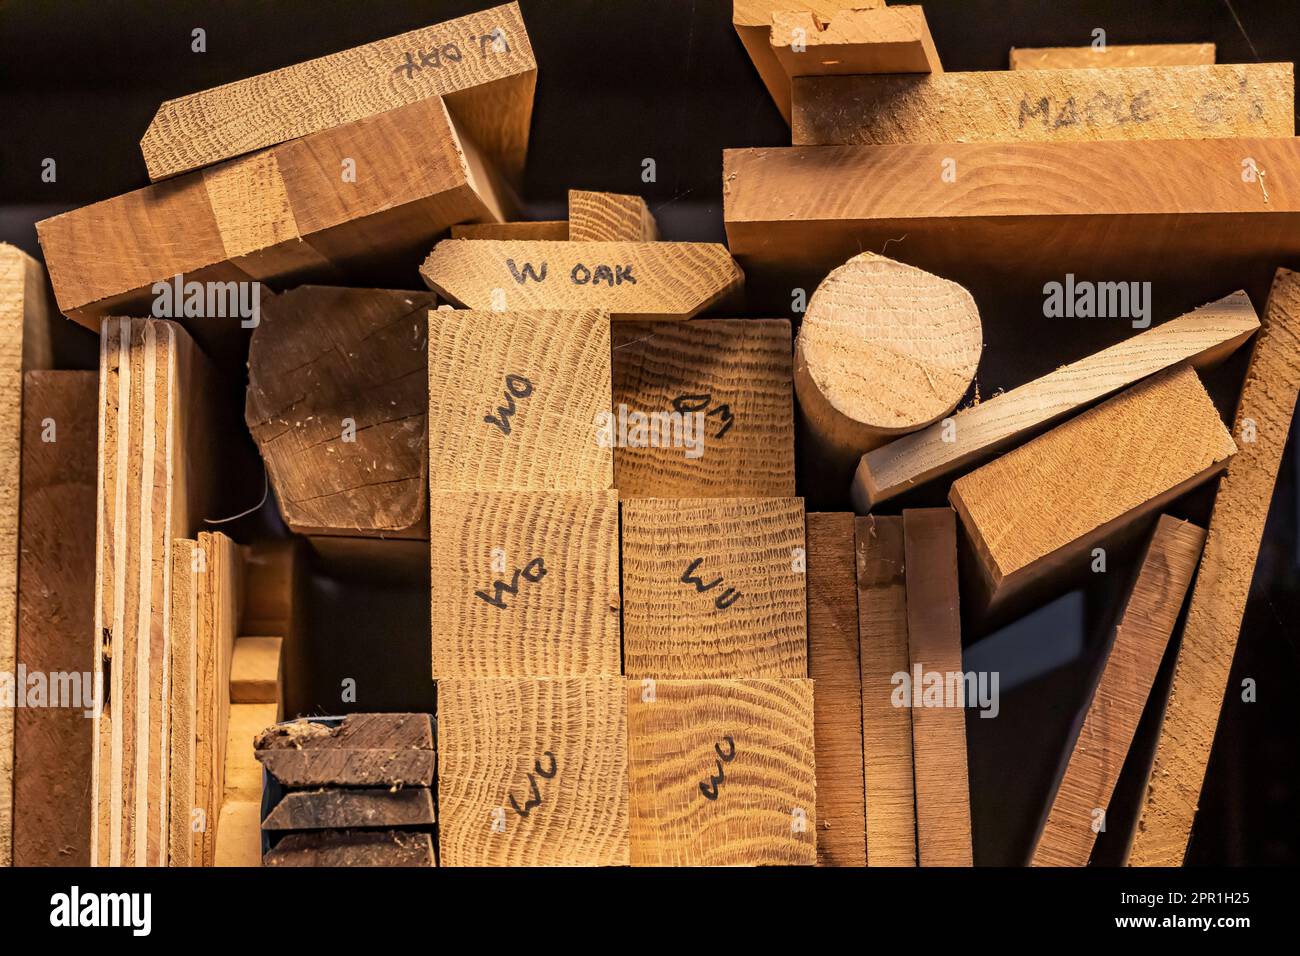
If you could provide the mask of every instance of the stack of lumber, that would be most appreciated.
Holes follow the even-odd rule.
[[[257,733],[251,773],[259,774],[259,765],[276,785],[277,797],[261,825],[271,844],[261,861],[266,866],[435,866],[433,831],[437,822],[433,792],[436,764],[432,721],[428,714],[357,714],[338,719],[302,719],[269,727]],[[256,836],[258,815],[254,814],[250,836]]]

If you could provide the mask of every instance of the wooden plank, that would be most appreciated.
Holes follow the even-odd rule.
[[[1288,63],[1107,69],[954,72],[928,75],[801,77],[793,81],[792,139],[795,146],[976,142],[1069,142],[1294,136],[1294,66]]]
[[[208,806],[201,806],[197,798],[200,777],[210,781],[211,769],[201,775],[197,764],[200,733],[211,734],[210,723],[199,715],[199,656],[201,647],[199,600],[203,590],[198,578],[198,541],[178,537],[171,542],[172,581],[169,628],[170,646],[170,693],[168,773],[168,865],[175,867],[202,866],[202,835],[196,835],[195,826],[206,830]],[[205,661],[212,652],[209,644],[204,652]]]
[[[257,867],[262,865],[260,816],[261,808],[260,801],[246,800],[232,800],[224,803],[221,808],[218,831],[220,835],[213,864],[217,867]]]
[[[437,729],[439,761],[438,788],[440,860],[443,866],[615,866],[628,864],[627,706],[623,679],[616,677],[541,679],[440,680]]]
[[[1215,500],[1201,569],[1193,592],[1151,774],[1129,862],[1133,865],[1179,865],[1183,862],[1233,658],[1268,513],[1300,388],[1300,274],[1278,269],[1251,358],[1234,419],[1234,434],[1241,439],[1237,456],[1230,463]]]
[[[1300,184],[1300,143],[1295,138],[1068,143],[962,143],[849,147],[760,148],[724,151],[724,208],[729,248],[747,269],[827,271],[868,248],[967,285],[1003,282],[1011,276],[1023,289],[1070,273],[1105,279],[1126,275],[1174,282],[1203,301],[1240,286],[1241,269],[1300,254]],[[1157,172],[1177,168],[1176,178]],[[1250,172],[1264,169],[1264,181]]]
[[[262,796],[263,769],[256,756],[255,743],[267,728],[275,725],[279,717],[279,706],[276,702],[262,703],[231,703],[228,708],[227,734],[223,750],[225,758],[224,785],[221,803],[242,800],[260,801]]]
[[[276,780],[286,787],[432,785],[434,781],[435,755],[432,722],[427,714],[355,714],[346,716],[338,726],[332,727],[302,719],[266,728],[253,742],[257,759]]]
[[[1110,646],[1064,772],[1052,798],[1043,829],[1032,852],[1032,866],[1086,866],[1121,771],[1201,555],[1207,532],[1198,526],[1162,514],[1148,542],[1117,621]]]
[[[460,119],[488,152],[514,174],[521,172],[527,146],[537,67],[518,5],[514,2],[163,102],[140,142],[150,179],[156,181],[429,99],[447,96]]]
[[[450,234],[452,239],[533,240],[565,241],[569,239],[569,224],[567,220],[531,221],[500,223],[473,223],[452,225]]]
[[[789,77],[841,75],[942,73],[942,68],[922,7],[905,5],[865,9],[842,9],[825,22],[811,11],[782,11],[773,13],[769,41],[772,51]]]
[[[624,667],[628,677],[661,679],[806,677],[807,645],[803,500],[799,498],[756,498],[752,499],[628,499],[622,506]]]
[[[429,487],[435,491],[514,490],[606,490],[613,484],[613,451],[596,440],[597,416],[608,412],[610,391],[610,335],[608,315],[597,310],[558,312],[439,311],[431,315],[428,349],[429,451]]]
[[[795,484],[791,327],[787,320],[721,319],[674,323],[619,323],[612,331],[613,406],[608,428],[614,447],[615,482],[622,497],[652,497],[793,496]],[[661,416],[680,413],[681,421]],[[698,453],[684,439],[698,442]]]
[[[568,195],[569,221],[567,238],[574,241],[620,242],[648,242],[660,239],[658,226],[644,199],[638,196],[570,189]]]
[[[631,864],[637,866],[813,865],[816,861],[816,779],[814,763],[813,681],[804,679],[766,680],[648,680],[627,682],[628,748],[631,800]]]
[[[1238,450],[1193,369],[1181,367],[1153,376],[954,482],[949,497],[961,518],[970,546],[978,598],[987,609],[1007,604],[1016,597],[1042,596],[1053,574],[1068,578],[1084,571],[1093,559],[1092,548],[1105,545],[1124,529],[1222,470]]]
[[[815,683],[814,717],[817,806],[817,858],[820,866],[863,866],[867,865],[863,761],[864,756],[854,515],[847,513],[811,513],[806,516],[809,675]]]
[[[312,830],[363,827],[401,828],[436,824],[432,791],[426,787],[391,790],[386,788],[372,789],[328,789],[287,793],[261,824],[265,830]]]
[[[419,270],[426,284],[454,304],[472,309],[517,310],[605,310],[612,319],[686,320],[712,307],[740,290],[744,276],[724,246],[712,243],[644,242],[583,242],[464,240],[439,241]]]
[[[871,516],[855,519],[862,700],[861,705],[865,790],[867,861],[870,866],[916,866],[916,820],[911,707],[894,706],[895,675],[909,671],[909,651],[903,518]]]
[[[28,682],[37,674],[47,706],[25,707],[14,712],[13,864],[17,866],[89,866],[91,804],[87,783],[91,775],[92,718],[97,701],[93,684],[94,530],[97,449],[97,374],[93,371],[29,371],[23,376],[19,562],[18,566],[16,664],[15,694],[28,694]],[[0,307],[0,326],[8,318]]]
[[[268,851],[263,860],[263,866],[350,867],[431,867],[436,865],[432,834],[397,831],[326,831],[287,835]]]
[[[305,534],[385,535],[412,531],[423,536],[426,516],[427,313],[437,302],[432,293],[302,286],[266,301],[249,346],[245,420],[263,457],[284,520],[294,532]]]
[[[1056,370],[1040,378],[958,411],[947,424],[938,423],[868,452],[862,458],[855,475],[852,494],[855,507],[864,512],[912,488],[979,463],[1038,433],[1046,426],[1152,374],[1186,361],[1201,370],[1211,367],[1241,346],[1260,326],[1247,294],[1239,291]]]
[[[912,678],[912,724],[915,773],[918,862],[922,866],[972,866],[971,822],[965,723],[965,698],[952,700],[942,692],[955,684],[964,696],[958,585],[956,518],[949,508],[903,510],[907,603],[907,619],[910,671]],[[941,682],[937,705],[931,695],[935,678]]]
[[[104,315],[168,311],[153,289],[182,273],[186,282],[262,282],[280,288],[419,261],[435,237],[456,222],[503,219],[507,206],[488,169],[476,160],[474,145],[458,131],[441,99],[430,99],[285,143],[268,150],[68,212],[36,224],[61,311],[93,329]],[[191,333],[214,319],[196,317],[176,302],[170,312],[188,318]],[[349,179],[343,161],[352,159],[359,174]],[[220,303],[231,315],[228,296]],[[253,293],[244,289],[244,305]],[[178,235],[177,222],[187,225]]]
[[[1216,48],[1214,43],[1164,43],[1160,44],[1024,48],[1011,48],[1009,56],[1009,67],[1013,70],[1046,69],[1070,69],[1214,65],[1216,61]]]
[[[771,43],[771,30],[775,13],[793,11],[811,11],[824,23],[848,6],[860,9],[872,9],[884,7],[884,0],[733,0],[733,25],[763,82],[786,123],[790,123],[790,89],[789,78],[777,57]]]
[[[618,504],[614,491],[596,492],[437,492],[431,495],[431,528],[436,544],[431,550],[432,673],[434,678],[611,675],[620,674]]]
[[[230,697],[231,703],[248,704],[280,704],[282,651],[283,638],[277,637],[240,636],[235,642],[231,662]]]

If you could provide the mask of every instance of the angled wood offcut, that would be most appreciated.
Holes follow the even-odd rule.
[[[1274,137],[1294,135],[1294,67],[1289,63],[1109,69],[994,71],[922,75],[803,77],[793,80],[793,145],[866,145],[916,143],[1198,139],[1255,136]]]
[[[1039,432],[1042,428],[1152,374],[1187,360],[1197,369],[1209,369],[1241,346],[1260,326],[1247,294],[1239,291],[1056,370],[1040,378],[958,411],[951,419],[951,429],[940,422],[866,453],[858,466],[852,489],[854,506],[863,513],[909,489],[976,464]]]
[[[1009,67],[1013,70],[1046,69],[1089,69],[1123,67],[1148,67],[1213,65],[1216,61],[1216,47],[1214,43],[1160,44],[1025,48],[1011,48],[1009,56]]]
[[[61,311],[93,329],[99,316],[118,314],[152,314],[154,285],[180,275],[192,282],[263,282],[281,288],[418,262],[434,238],[455,222],[503,220],[506,210],[492,173],[470,139],[460,134],[441,99],[433,98],[287,142],[273,148],[43,220],[36,227]]]
[[[575,241],[626,242],[645,242],[659,240],[658,225],[644,200],[640,196],[570,189],[568,195],[569,217],[567,238]]]
[[[1161,515],[1146,546],[1114,629],[1111,643],[1064,772],[1054,795],[1030,862],[1037,866],[1086,866],[1121,771],[1201,555],[1207,532],[1194,524]]]
[[[709,243],[652,242],[589,242],[454,240],[438,242],[419,270],[426,284],[454,304],[478,310],[604,310],[614,319],[681,320],[705,311],[740,289],[744,276],[724,245]]]
[[[349,714],[336,726],[300,719],[265,727],[252,742],[257,760],[282,786],[294,788],[335,786],[374,787],[431,786],[434,782],[436,759],[432,722],[428,714]]]
[[[1201,567],[1193,592],[1154,761],[1129,861],[1131,865],[1177,866],[1183,863],[1223,701],[1234,699],[1227,683],[1268,514],[1300,388],[1300,275],[1284,269],[1277,272],[1251,356],[1233,425],[1239,449],[1220,485],[1211,517]]]
[[[432,674],[435,679],[458,677],[530,677],[620,674],[618,500],[614,490],[583,492],[433,492],[430,497],[432,540],[431,566]]]
[[[942,69],[922,7],[918,6],[892,6],[873,9],[842,9],[825,22],[810,10],[773,12],[770,39],[772,50],[788,77],[836,75],[905,74],[941,73]]]
[[[513,490],[605,490],[613,485],[613,449],[600,439],[600,417],[608,414],[610,393],[610,327],[607,313],[596,311],[501,312],[458,310],[431,312],[428,349],[429,487],[436,491]]]
[[[599,678],[444,680],[438,686],[438,797],[440,860],[442,866],[619,866],[628,864],[628,714],[625,682],[617,676]]]
[[[265,854],[262,865],[269,867],[378,867],[390,868],[431,867],[436,865],[432,834],[395,830],[344,830],[288,834]]]
[[[357,827],[380,827],[391,828],[431,826],[436,822],[432,793],[428,788],[405,788],[394,791],[387,789],[328,788],[316,791],[300,791],[286,794],[262,823],[264,830],[315,830]]]
[[[787,320],[723,319],[673,323],[619,323],[612,331],[613,405],[608,423],[614,451],[615,480],[621,497],[790,496],[795,488],[791,326]]]
[[[697,866],[813,865],[816,861],[816,774],[814,748],[813,681],[805,679],[748,680],[650,680],[626,682],[631,830],[631,864],[635,866]]]
[[[1183,493],[1222,471],[1238,449],[1194,370],[1184,366],[1153,376],[954,482],[949,497],[960,516],[969,542],[976,590],[986,609],[1005,604],[1018,594],[1040,596],[1056,574],[1066,579],[1084,572],[1092,559],[1091,550]]]
[[[804,510],[801,498],[760,498],[668,499],[626,499],[622,506],[623,629],[625,674],[637,678],[675,679],[807,676],[807,624]]]
[[[426,316],[437,300],[432,293],[302,286],[267,300],[249,346],[245,422],[258,445],[285,522],[296,533],[362,535],[424,534],[426,511]]]
[[[528,142],[537,67],[518,5],[514,2],[163,102],[140,141],[150,179],[156,181],[428,99],[444,97],[463,124],[493,158],[513,176],[521,172]]]

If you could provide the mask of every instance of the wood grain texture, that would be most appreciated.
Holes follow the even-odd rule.
[[[429,485],[433,491],[512,490],[605,490],[613,485],[613,451],[598,441],[598,417],[608,411],[610,391],[610,333],[608,315],[598,310],[540,312],[442,311],[431,313],[428,362],[429,430]]]
[[[1071,576],[1087,569],[1093,548],[1181,494],[1222,471],[1238,449],[1194,371],[1184,365],[1146,380],[954,482],[949,495],[970,542],[979,598],[990,608],[1050,586],[1051,575]]]
[[[570,189],[568,195],[569,221],[567,238],[576,241],[621,242],[646,242],[659,240],[658,226],[644,199],[638,196]]]
[[[368,827],[403,828],[436,824],[432,791],[426,788],[407,788],[394,791],[387,789],[348,789],[339,788],[286,793],[263,822],[263,830],[311,830]]]
[[[423,530],[426,517],[427,313],[437,302],[432,293],[302,286],[267,300],[249,346],[245,421],[259,447],[285,523],[296,533],[387,534]]]
[[[231,703],[228,710],[227,734],[223,750],[225,758],[224,789],[220,802],[222,806],[237,801],[261,801],[263,774],[255,752],[255,741],[266,728],[275,724],[279,716],[279,705],[275,702],[265,703]],[[218,831],[218,844],[224,839]]]
[[[920,866],[972,866],[973,858],[964,701],[944,701],[936,707],[923,695],[930,687],[912,688],[912,724],[915,773],[917,847]],[[933,674],[942,675],[945,688],[953,683],[952,675],[963,675],[958,584],[956,517],[949,508],[903,510],[907,603],[907,622],[910,670],[914,680],[919,669],[927,684]],[[923,705],[915,706],[919,696]]]
[[[631,798],[631,861],[634,866],[708,866],[813,865],[816,861],[816,774],[814,748],[813,681],[804,679],[748,680],[651,680],[627,682],[628,745]]]
[[[94,599],[97,375],[94,371],[29,371],[23,376],[20,538],[17,589],[16,665],[45,682],[48,707],[26,707],[14,712],[13,864],[17,866],[88,866],[90,846],[90,790],[93,714]],[[15,694],[27,694],[28,682],[15,679]]]
[[[432,723],[428,714],[384,714],[350,714],[334,727],[302,719],[266,727],[253,741],[257,760],[283,787],[355,786],[360,787],[432,786],[434,782],[435,750]]]
[[[747,269],[827,271],[867,248],[965,284],[1010,279],[1026,287],[1071,273],[1108,278],[1133,275],[1179,282],[1204,301],[1240,286],[1240,269],[1300,253],[1300,141],[1287,138],[1063,143],[962,143],[850,147],[761,148],[724,151],[724,211],[729,249]],[[1263,181],[1245,175],[1247,159],[1267,173]],[[953,160],[954,182],[941,177],[947,159]]]
[[[614,675],[620,673],[618,503],[614,491],[596,492],[437,492],[431,495],[431,526],[436,544],[431,549],[432,673],[434,678]]]
[[[942,67],[921,6],[891,6],[872,9],[842,9],[825,21],[809,10],[773,12],[769,41],[773,53],[789,77],[833,75],[904,74],[942,73]]]
[[[925,75],[802,77],[793,80],[793,143],[797,146],[970,142],[1069,142],[1109,140],[1277,137],[1294,135],[1294,66],[1289,63],[1106,69],[955,72]]]
[[[1044,69],[1084,69],[1093,68],[1182,66],[1213,65],[1216,61],[1216,48],[1214,43],[1162,43],[1137,45],[1108,45],[1098,48],[1091,46],[1024,48],[1011,48],[1009,56],[1009,67],[1013,70]]]
[[[1260,326],[1247,294],[1239,291],[1056,370],[1040,378],[957,411],[950,431],[940,422],[864,454],[855,474],[852,494],[855,507],[865,513],[882,502],[912,488],[976,464],[1038,433],[1041,429],[1145,377],[1185,361],[1200,369],[1212,367],[1243,344]],[[946,431],[953,439],[944,441]]]
[[[280,289],[311,281],[330,281],[380,266],[415,265],[437,235],[456,222],[501,220],[510,206],[487,169],[478,162],[473,144],[459,133],[441,99],[429,99],[284,143],[271,149],[52,217],[36,225],[61,312],[93,329],[105,315],[151,314],[154,285],[182,274],[187,282],[259,281]],[[354,160],[357,173],[353,182],[344,178],[344,160]],[[189,318],[191,332],[214,319]]]
[[[569,223],[565,220],[551,220],[547,221],[527,221],[500,223],[473,223],[452,225],[450,234],[452,239],[533,240],[565,241],[569,239]]]
[[[261,812],[260,800],[229,800],[221,806],[218,832],[220,836],[213,865],[217,867],[258,867],[262,865],[260,816]]]
[[[282,683],[281,672],[283,638],[275,637],[241,636],[235,642],[231,661],[230,698],[232,703],[248,703],[279,704]]]
[[[757,498],[753,499],[632,499],[622,502],[622,538],[624,667],[628,677],[664,679],[805,677],[808,673],[803,500],[798,498]]]
[[[1145,549],[1118,618],[1107,654],[1065,769],[1052,798],[1045,822],[1032,854],[1031,863],[1037,866],[1086,866],[1091,855],[1099,824],[1104,824],[1109,803],[1201,555],[1207,532],[1194,524],[1161,515]]]
[[[488,152],[514,173],[521,171],[527,146],[537,68],[518,5],[514,2],[163,102],[140,142],[150,179],[156,181],[431,98],[453,95],[458,114]],[[479,41],[499,29],[502,43]],[[508,115],[491,116],[505,104]]]
[[[200,720],[199,705],[199,654],[201,646],[199,600],[203,589],[198,580],[198,541],[176,537],[171,543],[172,581],[169,626],[170,648],[169,691],[168,819],[167,864],[174,867],[202,866],[202,838],[192,829],[197,822],[206,829],[208,806],[200,806],[197,797],[201,776],[206,793],[210,792],[211,765],[201,774],[198,764],[198,749],[200,734],[210,738],[212,731],[208,713]],[[204,819],[195,820],[195,810],[203,811]],[[210,691],[204,697],[211,703]]]
[[[610,421],[614,444],[615,482],[622,497],[790,496],[795,489],[791,327],[787,320],[721,319],[674,323],[619,323],[612,331],[613,410]],[[663,422],[676,429],[676,421],[659,419],[659,440],[654,440],[654,418],[647,419],[643,436],[632,413],[648,416],[682,411],[682,435],[689,425],[701,443],[698,457],[692,457],[680,442],[664,441]]]
[[[847,513],[811,513],[806,516],[809,675],[815,683],[814,717],[817,797],[817,857],[820,866],[863,866],[867,865],[863,761],[864,756],[854,515]]]
[[[401,831],[325,831],[287,835],[265,854],[262,866],[274,867],[431,867],[436,865],[432,834]]]
[[[419,269],[426,284],[452,303],[471,309],[520,310],[605,310],[612,319],[683,320],[707,310],[740,289],[744,276],[724,245],[709,243],[652,242],[583,242],[468,240],[449,239],[438,243]]]
[[[616,676],[595,678],[440,680],[437,730],[439,759],[438,790],[440,858],[442,866],[615,866],[628,864],[628,790],[627,711],[624,681]]]
[[[1192,596],[1153,766],[1130,857],[1130,865],[1181,865],[1185,854],[1223,700],[1234,691],[1227,683],[1269,509],[1300,388],[1300,274],[1278,269],[1248,367],[1234,421],[1234,434],[1242,440],[1217,493],[1200,570]]]
[[[855,520],[856,541],[863,753],[865,784],[867,858],[869,866],[915,866],[917,857],[912,708],[895,706],[892,699],[896,686],[895,675],[910,670],[903,518],[871,516]]]

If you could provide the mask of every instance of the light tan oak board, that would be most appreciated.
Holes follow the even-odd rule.
[[[452,225],[450,234],[452,239],[530,240],[541,240],[564,241],[569,239],[569,223],[564,220],[548,220],[499,223],[473,223]]]
[[[1042,69],[1090,69],[1120,67],[1147,67],[1213,65],[1216,61],[1216,46],[1212,43],[1115,45],[1067,47],[1011,48],[1009,56],[1009,67],[1013,70]]]
[[[567,238],[574,241],[627,242],[648,242],[659,240],[658,226],[645,201],[640,196],[570,189],[568,194],[569,216]]]
[[[774,11],[769,41],[772,50],[788,77],[887,74],[926,74],[943,72],[922,7],[905,5],[863,9],[841,9],[826,22],[810,11]]]

